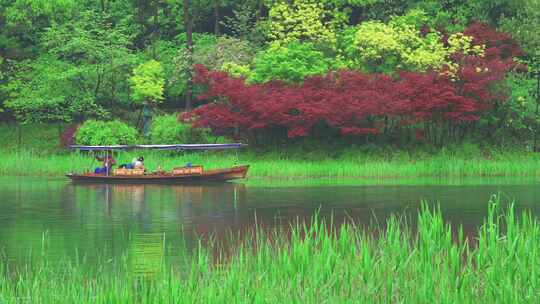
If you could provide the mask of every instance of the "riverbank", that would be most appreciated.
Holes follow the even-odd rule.
[[[203,165],[207,168],[229,167],[238,164],[250,164],[249,178],[270,178],[289,179],[312,178],[373,178],[377,179],[394,178],[438,177],[533,177],[540,176],[540,154],[530,152],[495,152],[487,157],[481,154],[453,153],[444,150],[438,153],[415,155],[403,152],[382,155],[362,152],[352,153],[334,158],[308,159],[284,157],[276,154],[264,154],[260,155],[250,152],[243,152],[237,157],[234,152],[211,152],[168,155],[164,153],[146,151],[140,152],[119,153],[118,163],[126,163],[139,154],[144,155],[147,168],[152,171],[158,167],[168,170],[177,166],[182,166],[189,162]],[[78,172],[90,170],[99,165],[90,156],[76,153],[36,153],[29,151],[12,151],[10,152],[0,152],[0,174],[14,176],[61,176],[68,172]]]
[[[464,237],[457,227],[450,227],[444,223],[441,213],[424,207],[414,222],[394,215],[388,219],[384,228],[375,228],[374,233],[368,233],[351,223],[342,225],[338,233],[320,220],[314,219],[310,225],[293,225],[290,232],[275,228],[270,231],[258,231],[241,239],[232,236],[230,241],[236,244],[223,247],[214,242],[201,241],[192,252],[181,246],[173,250],[183,253],[181,257],[172,261],[164,261],[164,251],[174,249],[162,247],[159,234],[149,242],[144,240],[131,251],[116,260],[90,262],[83,257],[58,263],[47,261],[46,252],[39,252],[33,261],[19,267],[0,262],[0,303],[11,303],[170,303],[337,303],[355,301],[362,303],[418,303],[423,302],[446,303],[537,303],[540,299],[538,288],[540,281],[537,270],[540,266],[540,222],[526,213],[516,217],[513,207],[503,208],[496,200],[492,203],[484,225],[477,230],[477,235]],[[408,223],[417,223],[413,230]]]

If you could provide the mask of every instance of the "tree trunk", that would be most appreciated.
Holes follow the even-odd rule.
[[[161,36],[159,21],[159,6],[160,5],[156,4],[154,14],[153,23],[153,33],[152,31],[153,41],[152,54],[153,58],[156,58],[155,42],[159,40],[160,40]]]
[[[152,109],[146,104],[144,104],[143,109],[143,134],[145,137],[149,137],[151,127],[152,119]]]
[[[219,23],[220,17],[219,10],[220,4],[220,0],[214,0],[214,17],[215,21],[214,28],[214,33],[216,36],[220,34],[220,28]]]
[[[258,10],[256,15],[256,19],[257,23],[261,18],[263,13],[263,2],[262,0],[258,0]]]
[[[192,29],[193,25],[189,10],[189,0],[183,0],[184,19],[186,30],[186,38],[187,54],[188,76],[186,92],[185,103],[185,108],[186,112],[191,111],[192,107],[193,75],[192,68],[193,70],[193,50]]]
[[[116,73],[114,65],[114,58],[115,57],[111,56],[111,96],[110,101],[111,113],[112,111],[116,101]]]
[[[94,96],[96,99],[97,101],[98,97],[98,94],[100,89],[103,73],[103,71],[98,67],[97,81],[94,90]]]
[[[111,89],[110,104],[111,112],[113,112],[113,108],[116,100],[116,94],[115,96],[116,90],[116,77],[115,63],[114,52],[111,41],[109,41],[110,57],[110,61],[111,81]]]

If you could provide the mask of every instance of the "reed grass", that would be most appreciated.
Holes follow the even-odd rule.
[[[130,162],[131,158],[140,154],[145,156],[145,165],[151,170],[161,167],[168,170],[176,166],[182,166],[189,162],[203,165],[207,168],[228,167],[237,164],[251,164],[248,177],[257,178],[356,178],[360,177],[367,178],[453,177],[505,176],[522,177],[533,177],[540,176],[540,156],[534,153],[520,152],[505,152],[494,154],[489,158],[443,153],[417,157],[407,155],[379,156],[368,155],[360,152],[336,158],[325,158],[318,160],[309,160],[297,158],[289,158],[276,154],[268,154],[258,155],[251,152],[240,153],[238,159],[234,152],[209,152],[177,154],[173,155],[162,153],[145,151],[118,154],[118,163]],[[29,151],[0,152],[0,174],[16,176],[60,176],[68,172],[78,172],[90,170],[99,165],[89,155],[77,154],[40,154]]]
[[[424,204],[416,219],[414,228],[404,217],[393,216],[375,233],[369,233],[351,223],[342,225],[339,230],[316,218],[309,224],[292,224],[289,232],[276,228],[270,231],[257,230],[251,237],[236,238],[237,246],[224,250],[214,242],[206,246],[201,241],[181,259],[161,263],[155,272],[142,275],[134,271],[129,253],[116,261],[103,261],[97,265],[89,266],[82,262],[49,263],[46,258],[19,268],[11,268],[4,262],[0,268],[0,303],[264,303],[538,303],[540,299],[540,222],[527,212],[517,216],[512,205],[505,209],[495,198],[490,204],[488,215],[474,240],[468,239],[457,229],[445,223],[439,209],[430,209]],[[138,250],[135,254],[144,254],[144,250]]]

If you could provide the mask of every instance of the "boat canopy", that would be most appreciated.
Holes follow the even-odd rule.
[[[241,148],[248,145],[240,143],[231,143],[229,144],[182,144],[160,145],[121,145],[99,146],[70,145],[70,148],[82,151],[101,151],[124,150],[146,149],[161,150],[212,150],[235,149]]]

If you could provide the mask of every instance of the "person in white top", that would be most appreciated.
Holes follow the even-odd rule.
[[[133,159],[132,164],[133,168],[136,169],[144,169],[144,162],[143,164],[144,159],[141,155],[140,157],[136,158]]]

